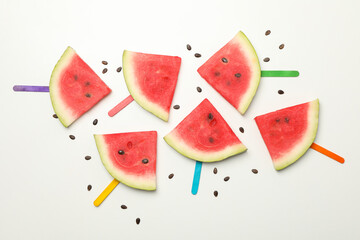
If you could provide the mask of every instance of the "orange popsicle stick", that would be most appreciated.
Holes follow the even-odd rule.
[[[337,161],[338,161],[338,162],[343,164],[345,162],[344,158],[343,158],[340,156],[320,146],[315,143],[312,143],[312,145],[310,147],[315,150]]]
[[[106,198],[113,190],[119,183],[119,181],[115,179],[113,179],[113,180],[103,191],[94,202],[94,204],[97,208]]]

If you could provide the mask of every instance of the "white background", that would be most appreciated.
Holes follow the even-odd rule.
[[[360,82],[358,72],[360,61],[359,1],[211,1],[53,1],[8,1],[0,0],[0,127],[0,239],[229,239],[360,239],[359,220],[360,209],[359,162]],[[297,78],[263,78],[257,93],[246,114],[242,116],[203,80],[195,71],[202,63],[236,34],[240,29],[246,34],[256,49],[263,69],[298,69],[301,75]],[[169,147],[162,138],[205,97],[209,98],[249,150],[245,153],[221,162],[204,165],[198,194],[194,197],[190,192],[195,162],[182,156]],[[173,104],[179,104],[182,108],[170,111],[170,121],[166,123],[147,112],[134,102],[113,118],[107,117],[107,111],[128,95],[122,73],[117,73],[116,68],[122,65],[121,58],[124,49],[152,53],[180,56],[183,60]],[[158,160],[157,169],[158,189],[154,192],[135,190],[120,184],[99,208],[93,207],[93,201],[112,179],[101,163],[92,134],[133,131],[158,130]],[[16,84],[47,85],[54,65],[68,45],[72,46],[114,92],[66,130],[53,116],[53,111],[48,93],[14,93],[11,87]],[[295,164],[280,172],[276,172],[253,119],[257,115],[295,104],[309,101],[320,98],[320,117],[318,133],[315,142],[343,156],[347,162],[342,165],[311,149]],[[102,60],[108,61],[108,73],[102,74]],[[185,50],[188,43],[194,48],[191,52]],[[96,127],[91,124],[95,118],[100,120]],[[202,53],[201,59],[193,57],[196,52]],[[257,176],[251,172],[252,167],[259,170]],[[215,166],[219,171],[216,176],[211,172]],[[220,193],[216,199],[212,194],[215,189]],[[76,136],[75,141],[69,140],[69,133]],[[137,217],[142,218],[139,226],[134,222]],[[226,175],[231,177],[227,183],[222,180]],[[91,161],[85,161],[86,154],[92,156]],[[261,60],[270,56],[270,62],[265,63]],[[172,180],[167,179],[170,173],[176,174]],[[282,51],[277,47],[282,43],[286,45]],[[203,93],[196,92],[197,86],[202,87]],[[285,90],[283,96],[276,93],[280,89]],[[268,37],[264,33],[269,29],[273,32]],[[246,130],[243,134],[237,129],[242,126]],[[127,211],[119,207],[123,204],[128,205]],[[88,183],[94,188],[87,192]]]

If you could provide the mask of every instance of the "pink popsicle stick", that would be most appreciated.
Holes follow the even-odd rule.
[[[129,104],[134,100],[132,96],[130,95],[118,104],[112,109],[108,112],[108,114],[111,118],[112,117],[115,115]]]

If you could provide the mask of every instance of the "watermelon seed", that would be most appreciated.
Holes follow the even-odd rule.
[[[242,127],[240,127],[239,130],[241,133],[244,133],[244,128]]]
[[[118,152],[120,155],[124,155],[125,152],[123,150],[119,150]]]
[[[91,85],[89,84],[91,83],[87,81],[85,84],[87,86]]]
[[[279,47],[280,51],[281,50],[284,48],[284,44],[281,44]]]
[[[210,144],[211,143],[215,142],[214,141],[214,140],[211,136],[209,139]]]
[[[277,119],[274,121],[279,122],[280,122],[280,119]]]
[[[56,119],[58,118],[57,114],[53,114],[53,118],[57,118]]]
[[[122,210],[123,209],[127,209],[127,206],[125,205],[121,205]]]
[[[140,224],[140,218],[137,218],[136,220],[136,224]]]
[[[103,66],[104,65],[108,65],[108,62],[106,61],[102,61]]]
[[[88,184],[87,189],[89,192],[92,188],[92,186],[90,185],[89,186]]]
[[[284,119],[287,124],[289,121],[289,120],[290,119],[286,118]]]
[[[188,48],[186,49],[190,51],[192,49],[191,45],[187,44],[186,46]]]
[[[228,63],[228,60],[226,58],[222,58],[222,62],[224,63]]]
[[[197,53],[196,53],[193,55],[197,58],[200,58],[201,56],[201,54]]]
[[[127,146],[130,150],[132,147],[132,142],[128,142],[127,145]]]
[[[208,117],[210,120],[214,118],[213,117],[212,113],[209,113]]]
[[[167,177],[170,179],[172,179],[174,176],[174,174],[172,173]]]
[[[240,78],[241,76],[241,74],[240,73],[236,73],[235,76],[235,77]]]
[[[278,94],[282,95],[283,93],[284,95],[284,91],[282,90],[278,90]]]
[[[218,191],[215,190],[213,194],[214,194],[215,197],[219,196],[218,195]]]
[[[226,182],[231,178],[228,176],[224,178],[225,183]]]
[[[181,107],[178,105],[174,105],[173,108],[175,109],[179,109]]]
[[[199,93],[203,91],[202,90],[200,87],[197,87],[197,90]]]
[[[269,30],[268,29],[265,33],[266,36],[270,35],[271,31]]]
[[[75,136],[73,135],[69,135],[69,137],[71,140],[75,140]]]
[[[229,82],[228,80],[226,83],[227,86],[230,86],[231,84],[230,80]]]
[[[74,79],[77,80],[78,78],[78,76],[76,75],[74,75]]]
[[[269,59],[271,58],[267,57],[262,60],[265,62],[269,62],[271,60]]]
[[[91,94],[87,93],[84,95],[89,98],[91,97]]]
[[[97,125],[98,121],[98,119],[94,119],[93,121],[93,125]]]
[[[252,172],[255,174],[259,173],[258,172],[258,170],[256,169],[252,169]]]
[[[216,167],[213,169],[213,173],[216,174],[217,174],[218,171]]]
[[[90,160],[91,158],[91,156],[85,156],[85,160]]]
[[[118,67],[116,71],[119,72],[122,70],[122,67]]]
[[[150,161],[148,159],[144,159],[143,158],[142,163],[146,164]]]
[[[102,72],[104,74],[108,71],[107,67],[106,69],[105,67]]]
[[[215,76],[220,76],[220,72],[216,71],[215,74]]]

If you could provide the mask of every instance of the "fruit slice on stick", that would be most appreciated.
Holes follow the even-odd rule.
[[[318,125],[319,103],[318,99],[313,101],[282,109],[259,116],[255,118],[256,123],[272,159],[275,169],[279,170],[283,169],[297,161],[310,147],[335,159],[340,162],[342,158],[336,155],[339,159],[335,157],[335,154],[330,154],[330,152],[314,143],[313,144],[317,131]]]
[[[134,100],[142,107],[156,116],[165,121],[168,121],[171,104],[176,86],[181,63],[181,57],[162,55],[149,54],[127,51],[126,49],[123,54],[123,73],[127,87],[131,95],[109,111],[108,115],[113,116],[127,105],[133,100]]]
[[[205,99],[168,134],[163,138],[170,146],[183,155],[194,160],[201,162],[209,162],[220,161],[237,154],[243,152],[247,149],[236,136],[229,126],[220,114],[210,102],[208,99]],[[194,177],[194,185],[198,184],[200,178],[201,164],[197,162]],[[196,194],[198,186],[193,186],[193,194]]]

